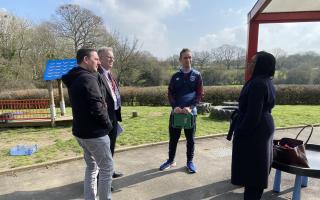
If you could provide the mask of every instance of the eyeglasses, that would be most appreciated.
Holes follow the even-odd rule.
[[[110,56],[106,56],[106,58],[114,60],[114,57]]]

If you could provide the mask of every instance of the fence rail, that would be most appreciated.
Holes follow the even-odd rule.
[[[44,119],[50,119],[50,103],[49,99],[30,99],[26,100],[0,100],[0,123],[7,123],[14,120],[23,120]]]

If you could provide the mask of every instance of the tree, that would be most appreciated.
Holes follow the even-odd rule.
[[[208,66],[210,62],[211,58],[211,54],[207,51],[203,51],[199,52],[194,52],[193,55],[193,65],[198,66],[201,68],[201,67]]]
[[[19,18],[4,12],[0,12],[0,51],[2,56],[6,59],[11,60],[18,54],[19,60],[21,66],[22,60],[22,53],[27,50],[27,44],[28,40],[27,36],[31,29],[31,24],[25,20]]]
[[[27,53],[26,60],[29,63],[27,64],[32,66],[32,80],[37,80],[41,81],[43,76],[44,71],[46,62],[48,59],[52,59],[65,58],[65,55],[68,50],[64,49],[59,51],[58,46],[62,45],[65,49],[68,46],[64,44],[63,39],[60,39],[55,36],[53,28],[51,22],[43,22],[33,28],[33,33],[30,37],[31,41],[29,49]],[[75,55],[72,49],[72,57]]]
[[[137,72],[137,69],[140,64],[138,61],[140,56],[139,46],[139,42],[138,39],[134,39],[131,41],[126,37],[122,39],[121,40],[119,35],[115,35],[113,36],[118,42],[114,45],[116,45],[114,49],[115,59],[115,66],[114,68],[116,72],[117,76],[117,81],[118,81],[120,85],[131,85],[134,81],[136,77],[134,76],[139,76],[134,72]]]
[[[168,72],[169,66],[168,62],[162,61],[157,61],[159,60],[148,52],[144,51],[145,52],[141,52],[140,57],[138,61],[140,65],[138,69],[139,71],[139,75],[137,81],[137,86],[157,86],[167,84],[169,80],[170,76]]]
[[[317,70],[316,68],[312,74],[313,76],[313,84],[318,84],[319,86],[320,82],[320,69],[318,68]]]
[[[23,63],[24,61],[25,55],[29,47],[31,31],[31,23],[25,20],[5,12],[0,12],[0,61],[1,59],[0,68],[0,78],[3,82],[3,86],[7,85],[13,88],[17,86],[22,82],[24,82],[23,86],[28,85],[27,83],[31,76],[30,69]]]
[[[276,68],[277,70],[281,70],[284,67],[286,59],[287,59],[287,52],[280,48],[275,48],[277,49],[274,49],[271,51],[276,59]]]
[[[214,60],[216,62],[219,64],[222,64],[226,66],[229,70],[233,63],[236,58],[238,49],[238,47],[225,44],[215,49],[211,50],[211,53]]]
[[[289,84],[309,84],[312,82],[310,81],[311,75],[311,70],[310,68],[298,67],[299,68],[295,68],[289,71],[288,71],[286,83]]]
[[[242,65],[244,68],[245,64],[245,57],[246,53],[244,48],[239,47],[235,47],[235,57],[234,64],[237,69],[239,69]]]
[[[56,11],[56,17],[54,21],[54,25],[58,35],[61,37],[68,39],[72,42],[75,53],[80,47],[85,46],[90,47],[98,45],[96,41],[103,35],[104,31],[103,32],[104,26],[103,21],[101,17],[97,16],[92,12],[88,9],[82,8],[78,5],[71,4],[67,4],[59,7]]]
[[[171,56],[165,60],[167,61],[165,62],[168,62],[172,68],[175,68],[179,66],[180,64],[179,59],[179,55],[174,54],[176,55]]]

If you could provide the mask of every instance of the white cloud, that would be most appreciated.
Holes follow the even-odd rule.
[[[248,11],[248,9],[241,8],[239,9],[230,8],[226,9],[221,9],[220,12],[222,15],[231,16],[237,15],[246,16],[246,14]]]
[[[274,24],[262,24],[260,25],[258,50],[262,50],[271,51],[274,49],[280,48],[284,50],[290,54],[309,51],[314,51],[320,53],[320,47],[319,49],[320,39],[320,22],[314,22],[312,23],[296,23]],[[205,35],[199,38],[199,40],[196,50],[209,50],[220,46],[224,44],[236,45],[241,47],[246,48],[247,42],[247,25],[240,26],[231,28],[225,28],[218,32]]]
[[[314,51],[320,53],[319,45],[320,45],[320,22],[313,22],[311,23],[296,23],[276,24],[272,24],[260,25],[259,49],[269,50],[269,51],[276,48],[280,48],[284,50],[290,54],[301,52],[310,51]]]
[[[170,16],[176,15],[190,7],[188,0],[136,0],[134,1],[128,0],[75,0],[75,2],[83,6],[96,10],[96,13],[104,18],[108,29],[119,31],[121,35],[129,37],[135,37],[143,44],[142,49],[149,51],[158,57],[163,58],[167,56],[169,50],[169,42],[167,34],[167,26],[162,20]]]
[[[207,34],[207,35],[200,37],[197,48],[195,49],[200,50],[210,50],[210,49],[218,47],[224,44],[234,45],[242,47],[245,47],[246,43],[246,27],[248,26],[242,25],[244,26],[240,26],[231,28],[225,28],[222,30],[216,33]]]
[[[0,12],[6,13],[7,11],[7,9],[5,8],[0,8]]]
[[[190,6],[188,0],[152,0],[154,1],[146,0],[134,0],[136,1],[128,0],[123,0],[118,3],[119,7],[124,8],[127,10],[135,10],[140,12],[146,14],[157,17],[158,18],[165,17],[169,15],[174,15],[181,12]]]

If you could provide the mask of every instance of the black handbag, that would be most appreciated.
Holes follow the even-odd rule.
[[[240,110],[239,109],[235,109],[232,113],[230,117],[230,122],[229,129],[226,139],[230,141],[231,141],[232,138],[234,133],[237,120],[240,113]]]
[[[283,138],[279,140],[274,140],[273,143],[273,160],[277,162],[300,167],[309,168],[308,160],[307,159],[305,150],[305,146],[308,142],[313,132],[313,127],[312,125],[308,125],[304,127],[303,127],[297,135],[295,139],[289,138]],[[310,133],[308,138],[304,144],[304,141],[298,139],[299,136],[303,130],[308,127],[310,127]]]

